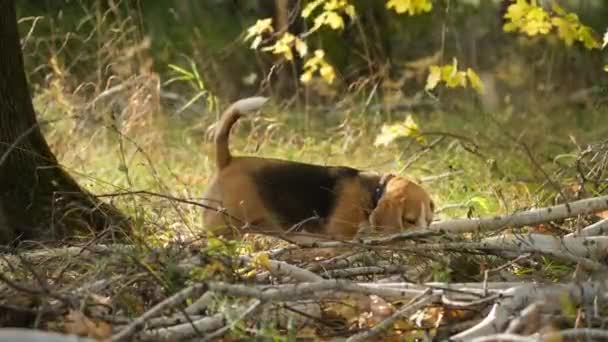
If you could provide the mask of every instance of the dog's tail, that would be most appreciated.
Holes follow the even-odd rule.
[[[252,97],[243,99],[237,101],[224,111],[215,132],[216,158],[216,163],[219,171],[229,165],[232,158],[229,147],[229,136],[231,128],[241,116],[250,112],[258,110],[269,98],[264,97]]]

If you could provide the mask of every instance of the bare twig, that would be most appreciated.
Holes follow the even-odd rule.
[[[158,315],[165,310],[181,303],[185,301],[186,298],[195,293],[204,291],[206,288],[206,284],[196,284],[186,288],[157,304],[135,320],[122,330],[110,338],[110,342],[126,340],[143,327],[147,320]]]
[[[255,299],[250,301],[250,305],[248,305],[247,309],[242,312],[237,318],[225,326],[210,334],[206,336],[201,340],[206,342],[220,337],[230,330],[234,328],[237,323],[243,320],[257,309],[261,303],[261,300]]]
[[[382,333],[382,331],[387,329],[402,316],[409,315],[437,299],[437,298],[431,295],[432,291],[430,288],[414,298],[403,307],[394,313],[389,317],[368,330],[350,337],[345,342],[352,342],[367,341]]]
[[[576,236],[591,236],[606,235],[608,232],[608,219],[603,219],[580,230],[580,232],[576,232],[568,234],[567,237]]]

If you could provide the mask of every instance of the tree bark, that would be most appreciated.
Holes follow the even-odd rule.
[[[85,191],[61,168],[43,136],[36,118],[26,78],[17,25],[14,0],[0,0],[0,245],[12,244],[21,240],[52,240],[61,239],[72,235],[78,231],[100,232],[110,228],[128,228],[128,222],[124,215],[112,206],[98,201],[95,197]]]

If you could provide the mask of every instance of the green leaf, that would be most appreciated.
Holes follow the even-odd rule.
[[[480,208],[485,212],[488,212],[489,210],[489,203],[488,199],[485,198],[480,196],[473,196],[469,201],[469,203],[473,204]]]

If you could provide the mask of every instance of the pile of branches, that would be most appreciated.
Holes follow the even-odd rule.
[[[29,326],[40,330],[0,328],[0,340],[25,341],[75,341],[75,335],[110,341],[147,340],[153,341],[214,340],[227,336],[345,337],[347,341],[410,338],[425,340],[478,341],[535,341],[550,338],[600,340],[608,339],[606,327],[608,288],[604,276],[608,270],[608,236],[603,235],[608,226],[606,219],[572,229],[570,234],[555,237],[533,228],[548,222],[566,224],[608,209],[608,195],[494,218],[452,220],[434,224],[430,227],[381,238],[320,242],[254,253],[235,253],[218,241],[208,242],[206,246],[176,245],[165,248],[147,248],[135,245],[90,245],[3,255],[0,261],[0,326]],[[541,271],[542,260],[561,263],[567,274],[557,282],[533,275],[515,275],[507,270],[516,268]],[[467,282],[434,281],[433,269],[450,270],[449,279],[473,279]],[[472,263],[474,271],[466,270]]]

